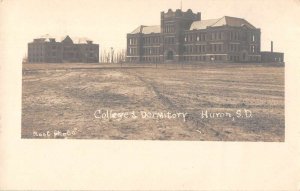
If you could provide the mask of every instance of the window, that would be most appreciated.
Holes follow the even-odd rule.
[[[252,39],[251,37],[252,42],[255,42],[255,36],[256,35],[252,34]]]
[[[255,51],[255,46],[253,45],[250,46],[250,50],[253,54]]]
[[[167,33],[175,32],[174,31],[174,27],[171,25],[166,25],[164,28],[164,32]]]
[[[166,37],[165,39],[165,43],[168,44],[174,44],[175,40],[174,37]]]
[[[246,53],[243,53],[242,57],[243,55],[243,60],[246,60]]]

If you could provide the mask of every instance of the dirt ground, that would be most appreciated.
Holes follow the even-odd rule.
[[[138,65],[112,65],[90,64],[23,64],[22,103],[22,138],[53,138],[106,139],[147,140],[190,140],[213,141],[284,141],[285,124],[284,115],[284,67],[254,65],[230,64],[168,65]],[[165,114],[164,117],[152,116],[145,118],[141,115],[140,111]],[[179,117],[169,118],[165,116],[169,114],[186,113],[185,117]],[[106,115],[106,111],[118,114]],[[130,116],[124,117],[124,112],[128,112]],[[132,116],[133,111],[136,117]]]

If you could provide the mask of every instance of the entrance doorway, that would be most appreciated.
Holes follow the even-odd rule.
[[[246,52],[245,50],[241,52],[240,59],[241,62],[247,62],[248,60],[248,55],[247,50]]]
[[[168,51],[167,54],[167,60],[173,60],[174,58],[174,56],[173,51]]]

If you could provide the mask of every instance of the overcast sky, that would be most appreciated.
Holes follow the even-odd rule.
[[[5,43],[6,46],[14,46],[20,54],[25,54],[27,50],[27,43],[44,34],[59,35],[81,36],[91,38],[95,43],[99,43],[101,48],[105,47],[126,48],[126,34],[132,31],[141,24],[146,25],[155,25],[160,24],[160,11],[167,11],[170,7],[174,10],[180,8],[180,0],[76,0],[1,0],[0,16],[1,38]],[[294,47],[296,43],[293,37],[299,36],[300,32],[299,11],[300,1],[296,0],[182,0],[183,10],[191,9],[195,12],[202,12],[202,19],[207,19],[218,18],[224,16],[231,16],[244,18],[262,31],[262,50],[270,50],[270,41],[274,40],[274,51],[281,51],[286,52]]]

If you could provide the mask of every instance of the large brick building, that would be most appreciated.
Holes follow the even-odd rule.
[[[127,35],[127,62],[134,62],[202,62],[261,62],[261,31],[244,19],[240,18],[226,16],[217,19],[201,20],[201,13],[193,13],[191,9],[184,12],[178,8],[175,12],[170,9],[166,12],[161,12],[161,20],[160,25],[154,26],[140,26]]]
[[[73,62],[94,63],[99,62],[99,44],[93,44],[93,41],[86,38],[74,38],[72,39],[68,36],[57,38],[47,35],[38,38],[34,39],[33,42],[28,43],[28,62],[31,63],[44,63],[42,62],[49,63],[69,62]]]

